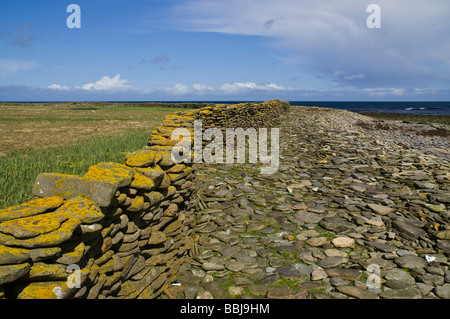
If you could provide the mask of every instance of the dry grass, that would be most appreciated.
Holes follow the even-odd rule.
[[[127,153],[137,150],[145,146],[151,133],[161,122],[166,114],[185,109],[137,106],[99,103],[91,104],[77,103],[75,108],[72,103],[54,103],[23,105],[0,104],[0,209],[27,201],[32,199],[31,190],[37,175],[43,172],[81,175],[87,172],[89,167],[103,161],[123,162]]]
[[[41,149],[45,148],[72,145],[74,142],[98,136],[105,136],[112,135],[132,129],[143,129],[149,132],[159,124],[166,114],[179,110],[174,108],[146,107],[137,107],[114,104],[110,105],[106,104],[96,105],[77,103],[75,108],[72,104],[56,103],[5,105],[0,102],[0,156],[4,156],[14,150],[29,149]]]

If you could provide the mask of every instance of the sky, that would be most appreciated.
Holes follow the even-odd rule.
[[[450,0],[177,0],[1,0],[0,5],[0,101],[224,101],[277,99],[294,101],[450,101]],[[72,4],[78,4],[79,12],[67,9]],[[376,4],[378,9],[367,11],[370,4]],[[80,27],[68,27],[77,22]]]

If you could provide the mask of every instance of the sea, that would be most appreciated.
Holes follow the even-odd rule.
[[[440,101],[434,102],[430,101],[422,102],[412,101],[401,102],[397,101],[393,102],[355,101],[289,101],[291,105],[313,106],[342,109],[359,112],[372,113],[396,113],[403,114],[426,115],[445,115],[450,116],[450,101]],[[189,103],[214,103],[233,104],[246,102],[250,101],[185,101]],[[171,103],[180,103],[180,101],[174,101]]]
[[[388,113],[410,114],[419,115],[450,115],[450,101],[446,102],[373,102],[363,101],[359,102],[349,101],[329,101],[325,102],[309,101],[290,101],[291,106],[292,105],[317,106],[322,107],[342,109],[359,112]]]
[[[359,112],[372,113],[396,113],[403,114],[426,115],[450,115],[450,101],[428,102],[389,102],[359,101],[289,101],[291,105],[313,106],[342,109]],[[213,103],[240,103],[244,101],[225,101],[217,102],[217,101]]]

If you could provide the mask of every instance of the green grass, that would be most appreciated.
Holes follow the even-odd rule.
[[[35,150],[28,149],[26,150],[14,151],[7,156],[0,158],[0,209],[22,203],[33,198],[31,191],[37,175],[44,172],[82,175],[87,172],[89,167],[98,163],[111,161],[115,162],[124,163],[126,153],[132,152],[142,148],[146,143],[150,135],[149,131],[141,130],[131,130],[124,133],[111,136],[101,137],[95,137],[88,140],[82,140],[77,142],[70,146]]]

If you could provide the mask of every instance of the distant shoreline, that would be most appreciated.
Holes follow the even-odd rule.
[[[408,101],[400,102],[396,101],[388,102],[384,101],[380,102],[370,101],[289,101],[291,105],[304,106],[314,106],[341,109],[366,114],[370,114],[375,117],[382,116],[387,116],[384,114],[396,114],[399,116],[409,117],[409,115],[422,116],[450,116],[450,101]],[[218,101],[80,101],[29,101],[7,102],[0,102],[0,105],[16,105],[53,104],[71,104],[75,107],[98,105],[126,105],[138,107],[166,107],[189,108],[198,108],[213,104],[231,104],[255,102],[256,101],[242,101],[226,100]],[[386,117],[396,117],[392,115]]]
[[[450,125],[450,115],[430,115],[410,114],[379,112],[355,112],[357,113],[374,118],[378,119],[387,120],[400,121],[414,123],[424,122],[425,123],[437,123]]]

